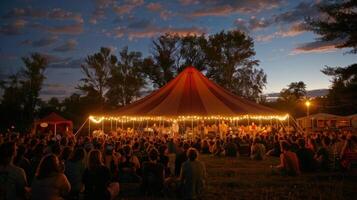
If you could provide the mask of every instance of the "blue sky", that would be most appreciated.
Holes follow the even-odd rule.
[[[329,79],[319,71],[326,65],[331,66],[344,66],[357,62],[356,55],[344,54],[348,49],[341,50],[333,47],[340,41],[328,42],[316,42],[317,35],[307,31],[304,22],[305,17],[320,17],[317,6],[321,1],[255,0],[164,0],[160,1],[138,0],[63,0],[59,1],[31,0],[2,0],[0,8],[0,75],[2,79],[9,74],[16,73],[22,66],[21,57],[26,56],[33,52],[39,52],[47,56],[50,61],[50,65],[46,72],[47,78],[42,92],[43,96],[56,96],[61,97],[70,95],[75,89],[81,79],[80,64],[87,55],[98,51],[101,46],[110,47],[116,55],[120,49],[127,45],[130,50],[142,51],[145,56],[149,54],[151,46],[151,40],[161,34],[168,32],[182,35],[189,34],[213,34],[222,30],[240,29],[250,35],[255,40],[256,59],[260,60],[260,67],[267,73],[268,81],[264,93],[278,92],[292,81],[305,81],[308,90],[315,89],[328,88],[330,84]]]

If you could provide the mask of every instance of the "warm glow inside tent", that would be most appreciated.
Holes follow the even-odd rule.
[[[35,121],[34,126],[34,132],[47,132],[51,131],[55,134],[59,133],[72,134],[73,124],[71,120],[68,120],[57,114],[53,112],[52,113],[45,117]]]
[[[242,119],[274,119],[283,120],[287,119],[288,115],[277,111],[268,107],[264,106],[237,96],[226,90],[210,80],[206,77],[194,67],[188,67],[179,74],[179,75],[164,86],[151,94],[133,103],[107,114],[91,116],[89,118],[92,122],[99,123],[104,120],[131,121],[158,120],[164,120],[168,121],[179,120],[199,120],[222,119],[226,120],[231,119],[237,120]]]

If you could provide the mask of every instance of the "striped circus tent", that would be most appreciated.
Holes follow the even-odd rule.
[[[206,77],[194,67],[188,67],[179,74],[179,75],[164,86],[151,94],[133,103],[118,109],[111,113],[112,116],[160,116],[167,117],[190,116],[225,116],[229,117],[246,115],[263,116],[283,115],[284,114],[275,110],[237,96],[226,90],[210,80]]]

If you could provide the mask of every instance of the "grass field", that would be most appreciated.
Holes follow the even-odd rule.
[[[338,200],[347,199],[357,199],[357,172],[355,171],[344,173],[331,172],[329,173],[324,172],[305,174],[298,177],[284,177],[277,175],[272,175],[270,165],[276,165],[280,161],[276,158],[269,158],[263,161],[253,161],[246,157],[232,158],[221,157],[221,158],[203,155],[199,159],[204,162],[206,166],[208,175],[208,182],[203,195],[202,199],[217,199],[221,200],[230,199],[248,199],[267,200],[286,199],[290,200],[303,199],[334,199]],[[141,197],[134,197],[128,199],[144,199]],[[153,198],[144,198],[148,200]],[[164,200],[169,198],[160,198]]]

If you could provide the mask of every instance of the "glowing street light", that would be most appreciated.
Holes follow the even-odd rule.
[[[310,104],[311,104],[309,100],[308,99],[305,103],[305,104],[307,108],[307,118],[309,115],[309,110]]]
[[[308,120],[309,116],[309,108],[311,104],[309,100],[308,99],[305,103],[307,109],[306,122],[306,129],[307,127],[307,122],[310,122],[310,126],[311,124],[311,123],[309,119]]]

